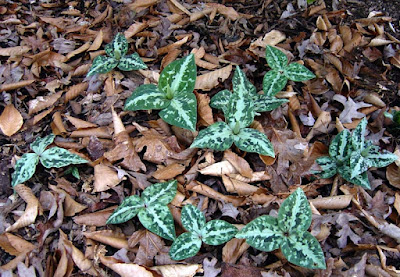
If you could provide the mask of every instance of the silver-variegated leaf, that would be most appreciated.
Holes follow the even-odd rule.
[[[287,233],[290,235],[294,232],[301,232],[305,231],[310,227],[312,218],[311,208],[305,194],[301,188],[298,188],[282,203],[279,209],[278,214],[278,224],[283,232]]]
[[[290,100],[284,99],[279,99],[273,96],[269,96],[264,94],[262,95],[254,95],[253,98],[254,108],[255,112],[260,112],[271,111],[277,108],[283,104],[288,102]]]
[[[212,220],[208,222],[207,222],[202,231],[202,241],[207,244],[210,245],[219,245],[224,243],[228,241],[234,237],[238,231],[238,229],[233,225],[223,220]]]
[[[216,94],[211,98],[210,105],[213,108],[219,109],[223,111],[225,115],[227,109],[230,98],[232,94],[229,90],[222,90]]]
[[[338,168],[338,173],[347,181],[360,186],[366,189],[371,189],[369,179],[368,181],[368,176],[367,171],[363,172],[362,174],[358,175],[353,178],[351,178],[351,170],[350,168],[345,166],[342,166]]]
[[[323,179],[330,178],[334,176],[337,172],[337,166],[336,161],[332,158],[328,156],[324,156],[316,159],[316,163],[322,168],[322,171],[318,172],[314,172],[314,174],[318,174],[319,177]]]
[[[281,71],[283,71],[285,67],[286,67],[288,63],[288,59],[285,53],[275,47],[268,45],[267,45],[265,54],[268,65],[273,69]]]
[[[281,247],[282,252],[288,261],[296,265],[307,268],[314,269],[325,269],[326,267],[324,255],[320,245],[317,239],[308,232],[301,232],[290,236],[284,241]]]
[[[196,255],[199,251],[201,247],[202,242],[198,235],[194,234],[190,232],[187,232],[182,234],[177,238],[175,240],[171,246],[169,253],[170,257],[174,260],[183,260]]]
[[[252,152],[271,157],[275,157],[274,149],[272,144],[266,135],[262,133],[257,130],[249,128],[240,129],[240,133],[234,136],[234,142],[237,147],[243,151],[248,152]]]
[[[140,209],[144,209],[144,204],[140,197],[136,195],[132,195],[124,199],[122,203],[114,211],[107,220],[106,224],[118,224],[126,222],[131,219],[137,215]]]
[[[398,156],[392,153],[385,150],[384,149],[382,153],[369,153],[367,157],[368,168],[369,167],[375,167],[379,168],[381,167],[385,167],[389,165],[398,159]]]
[[[30,146],[31,149],[38,155],[40,155],[45,151],[46,147],[53,143],[55,136],[54,134],[51,134],[43,138],[37,138]]]
[[[349,155],[351,151],[351,146],[350,148],[351,140],[351,135],[349,131],[345,129],[345,130],[341,131],[332,141],[329,147],[329,155],[334,159],[339,161],[343,161],[348,158]]]
[[[170,100],[166,99],[165,93],[161,92],[156,85],[152,84],[145,84],[138,87],[126,101],[124,109],[132,111],[140,110],[155,109],[161,109],[166,108],[170,104]]]
[[[223,151],[230,148],[233,142],[233,136],[231,128],[224,122],[218,122],[211,125],[205,129],[201,130],[189,148],[207,148],[219,151]]]
[[[270,96],[274,96],[284,88],[287,82],[287,78],[284,74],[277,70],[271,70],[266,73],[263,78],[263,87],[264,95]]]
[[[88,77],[97,74],[103,74],[109,72],[113,69],[118,65],[118,60],[112,57],[101,56],[97,56],[93,61],[92,65],[88,73],[87,74]]]
[[[365,135],[367,124],[368,122],[366,118],[364,117],[353,131],[351,137],[351,142],[354,149],[363,151],[362,150],[365,148]]]
[[[137,53],[132,53],[134,54],[124,56],[119,60],[118,67],[120,70],[127,71],[143,69],[147,69],[147,65],[145,64]]]
[[[225,115],[227,123],[235,134],[235,130],[240,131],[240,129],[244,128],[248,126],[253,122],[255,114],[253,102],[250,97],[245,96],[237,93],[233,93],[228,104],[228,108]]]
[[[22,155],[20,159],[16,162],[15,166],[15,170],[12,175],[12,180],[11,184],[14,188],[17,184],[21,184],[30,179],[33,175],[35,173],[36,167],[39,161],[39,156],[35,153],[27,153]]]
[[[200,234],[202,229],[206,224],[206,219],[204,215],[199,209],[194,206],[190,204],[183,206],[183,208],[181,214],[181,221],[184,228],[189,231],[195,233]]]
[[[40,157],[40,161],[43,166],[47,168],[51,168],[54,167],[58,168],[66,166],[72,164],[80,164],[87,163],[88,161],[80,157],[79,155],[71,153],[71,152],[65,149],[57,147],[53,147],[49,149],[48,149],[41,154]]]
[[[160,111],[159,115],[163,120],[172,125],[186,129],[194,131],[196,130],[197,114],[197,101],[195,95],[192,93],[180,93],[176,94],[167,107]]]
[[[106,45],[105,50],[107,55],[114,58],[118,60],[127,53],[128,49],[128,44],[127,40],[123,34],[121,33],[117,33],[112,42]]]
[[[300,64],[296,63],[291,63],[284,69],[284,73],[287,78],[293,81],[298,82],[304,81],[312,79],[316,77],[311,71],[304,66]]]
[[[143,191],[142,196],[141,196],[143,201],[147,206],[151,206],[155,203],[166,205],[172,201],[175,196],[177,192],[177,181],[175,180],[171,180],[171,181],[159,183],[154,184],[148,187]]]
[[[367,161],[364,157],[359,151],[355,150],[351,153],[349,163],[350,163],[351,173],[351,177],[352,179],[358,175],[359,175],[368,170],[368,166],[369,166]]]
[[[255,86],[248,80],[245,74],[239,67],[240,66],[236,66],[235,72],[232,80],[233,90],[234,93],[242,94],[244,96],[250,97],[255,94],[257,93]]]
[[[152,205],[140,210],[138,214],[138,217],[142,225],[147,229],[157,235],[161,237],[172,241],[176,238],[173,218],[171,213],[167,205],[157,203],[153,203]]]
[[[258,217],[249,223],[236,234],[236,238],[245,239],[248,244],[257,249],[263,251],[269,252],[278,249],[282,244],[285,238],[282,231],[279,229],[277,218],[268,215],[264,215]]]

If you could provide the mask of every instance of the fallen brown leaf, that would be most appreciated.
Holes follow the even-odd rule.
[[[158,171],[154,172],[153,177],[159,180],[166,180],[171,179],[182,173],[185,169],[185,168],[186,167],[181,164],[175,163],[173,163],[169,165],[164,167],[159,165],[157,170]]]
[[[195,89],[200,89],[204,91],[208,91],[216,87],[219,83],[220,82],[224,81],[230,76],[232,69],[232,65],[228,65],[228,66],[210,72],[199,76],[196,79]]]
[[[122,277],[130,277],[134,276],[147,277],[162,277],[162,275],[155,272],[139,265],[130,263],[122,263],[120,262],[116,259],[112,257],[100,256],[100,260],[103,264],[111,269]],[[156,275],[153,274],[155,273]]]
[[[118,185],[121,181],[118,176],[117,172],[108,166],[104,164],[97,164],[94,168],[94,188],[93,192],[100,192],[105,191]]]
[[[22,127],[23,123],[23,119],[21,115],[17,109],[15,108],[13,104],[8,104],[4,109],[1,115],[0,116],[0,128],[3,133],[7,136],[11,136],[17,132]]]

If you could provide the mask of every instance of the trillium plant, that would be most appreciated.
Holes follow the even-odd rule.
[[[58,168],[66,166],[72,164],[78,164],[87,163],[87,160],[86,160],[75,154],[74,154],[67,150],[59,147],[53,147],[46,150],[47,146],[48,146],[55,140],[55,135],[51,134],[43,138],[38,138],[29,146],[35,153],[26,153],[22,155],[20,159],[16,162],[15,169],[12,175],[12,186],[23,183],[31,178],[35,172],[37,164],[40,162],[44,167],[49,168],[55,167]]]
[[[197,208],[192,205],[187,205],[182,209],[181,218],[182,224],[185,229],[189,231],[182,234],[174,241],[170,249],[169,253],[172,259],[177,260],[182,260],[196,255],[200,249],[203,242],[209,245],[220,245],[232,239],[238,231],[236,227],[229,223],[223,220],[212,220],[206,223],[205,215]]]
[[[289,196],[282,204],[278,212],[278,218],[267,215],[260,216],[249,223],[236,234],[236,238],[246,239],[246,243],[259,250],[269,252],[280,248],[283,254],[289,262],[302,267],[314,269],[325,269],[326,266],[323,252],[317,239],[307,231],[311,224],[312,216],[311,209],[307,199],[302,189],[299,188]]]
[[[369,167],[385,167],[399,158],[394,154],[385,150],[381,152],[379,146],[374,145],[369,141],[365,139],[365,134],[367,123],[366,118],[363,118],[356,128],[354,130],[352,134],[346,129],[339,133],[332,141],[329,147],[329,156],[320,157],[315,161],[322,169],[322,171],[314,172],[322,178],[330,178],[337,174],[337,173],[346,180],[354,184],[359,185],[367,189],[370,189],[370,185],[367,173]]]
[[[140,56],[136,53],[126,55],[128,51],[128,41],[122,33],[118,33],[115,37],[112,42],[106,45],[105,50],[107,56],[97,56],[94,60],[92,66],[86,76],[91,76],[97,74],[101,74],[109,72],[117,66],[120,70],[127,71],[143,69],[147,68],[146,64],[141,60]]]
[[[183,58],[170,63],[164,68],[160,75],[158,86],[151,84],[146,84],[139,86],[125,102],[125,110],[134,111],[139,110],[154,109],[161,110],[159,114],[161,118],[169,124],[194,131],[196,127],[197,117],[197,101],[193,91],[195,86],[197,71],[194,56],[195,55],[191,54]]]

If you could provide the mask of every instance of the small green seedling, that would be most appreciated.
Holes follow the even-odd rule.
[[[371,189],[367,174],[368,168],[373,167],[385,167],[399,158],[394,154],[385,150],[379,153],[379,146],[374,145],[365,139],[365,133],[368,121],[364,117],[355,129],[352,134],[348,130],[344,130],[337,135],[332,141],[329,147],[329,156],[320,157],[315,162],[321,166],[322,170],[323,171],[313,172],[323,178],[330,178],[338,173],[346,180],[354,184],[359,185],[367,189]]]
[[[302,189],[299,188],[289,196],[282,204],[278,212],[278,218],[267,215],[261,216],[248,223],[245,227],[236,234],[236,238],[246,239],[246,243],[259,250],[268,252],[280,248],[283,254],[289,262],[302,267],[314,269],[325,269],[326,266],[323,252],[317,239],[307,231],[311,224],[312,216],[311,209],[306,197]]]
[[[195,55],[191,54],[181,59],[174,61],[166,66],[163,70],[160,75],[158,86],[151,84],[146,84],[139,86],[125,102],[125,110],[135,111],[138,110],[157,109],[161,110],[159,114],[161,118],[169,124],[194,131],[196,127],[197,117],[197,101],[193,91],[195,86],[197,71],[194,56]]]
[[[175,240],[176,237],[173,218],[167,204],[171,202],[175,196],[177,191],[177,181],[173,180],[168,182],[154,184],[146,188],[143,192],[141,197],[134,195],[125,198],[118,208],[111,214],[107,221],[107,224],[119,224],[127,221],[138,215],[139,220],[145,228],[159,236],[169,240]]]
[[[170,249],[169,253],[172,259],[177,260],[182,260],[193,256],[197,254],[201,247],[202,242],[203,242],[209,245],[220,245],[232,239],[238,231],[236,227],[229,223],[223,220],[212,220],[206,223],[205,215],[197,208],[192,205],[186,205],[182,210],[181,217],[182,225],[189,231],[182,234],[174,241]]]
[[[118,33],[115,37],[112,42],[106,45],[105,51],[108,56],[97,56],[94,60],[92,66],[86,76],[91,76],[97,74],[101,74],[109,72],[117,66],[120,70],[127,71],[143,69],[147,68],[147,65],[141,60],[140,56],[136,53],[126,55],[128,50],[128,41],[122,33]]]
[[[57,147],[53,147],[45,150],[47,146],[48,146],[54,141],[55,135],[51,134],[43,138],[37,138],[30,146],[34,153],[29,153],[23,154],[21,158],[17,161],[15,166],[15,170],[12,175],[12,185],[13,187],[24,182],[28,180],[32,177],[35,172],[39,160],[43,166],[47,168],[51,168],[54,167],[58,168],[66,166],[72,164],[78,164],[87,163],[87,160],[84,159],[77,155],[72,153],[65,149]]]

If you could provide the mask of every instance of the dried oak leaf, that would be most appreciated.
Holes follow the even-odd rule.
[[[0,128],[3,133],[7,136],[11,136],[14,134],[22,127],[23,123],[23,119],[21,115],[17,109],[12,104],[8,104],[4,109],[1,115],[0,116]]]
[[[344,95],[335,94],[332,99],[337,101],[343,104],[344,108],[344,110],[340,113],[339,120],[343,123],[352,123],[353,119],[353,118],[358,119],[365,117],[365,114],[357,111],[358,109],[371,106],[373,105],[362,102],[354,102],[350,97],[346,98]]]

